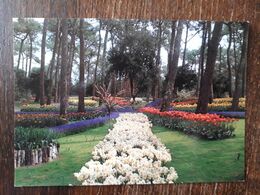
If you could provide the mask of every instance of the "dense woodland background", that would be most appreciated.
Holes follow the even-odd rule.
[[[28,194],[43,193],[62,194],[105,193],[112,192],[116,194],[146,193],[150,194],[155,193],[170,194],[174,193],[191,194],[257,194],[259,191],[259,147],[259,120],[260,114],[258,110],[260,105],[259,74],[260,70],[259,63],[260,44],[259,43],[260,26],[259,22],[260,16],[260,3],[258,0],[233,2],[235,1],[176,1],[172,2],[167,0],[158,2],[128,1],[108,1],[104,2],[90,1],[78,1],[74,2],[54,1],[32,1],[26,0],[17,2],[4,0],[0,7],[0,29],[1,61],[0,82],[1,89],[0,98],[0,130],[1,140],[6,144],[1,144],[0,150],[1,154],[1,164],[0,194]],[[247,73],[247,84],[248,88],[247,92],[246,147],[246,182],[236,183],[192,184],[179,185],[127,186],[90,187],[84,188],[65,187],[47,188],[13,188],[13,132],[14,126],[13,113],[14,97],[13,93],[14,89],[13,81],[14,81],[12,64],[12,16],[26,17],[47,17],[63,16],[72,17],[104,17],[109,18],[113,17],[122,18],[167,18],[176,19],[180,18],[195,19],[239,20],[246,21],[250,21],[249,52],[249,67]]]
[[[239,98],[245,96],[248,35],[248,24],[244,23],[173,20],[125,20],[69,19],[65,20],[57,19],[44,19],[44,23],[33,19],[26,19],[18,18],[14,23],[14,47],[16,80],[15,85],[15,100],[27,99],[31,95],[35,96],[35,101],[42,105],[61,102],[60,110],[61,114],[65,114],[68,96],[79,95],[79,100],[86,96],[98,96],[95,86],[104,86],[113,97],[117,95],[132,98],[134,102],[136,97],[146,97],[147,101],[151,99],[163,98],[164,102],[160,110],[166,110],[172,100],[178,98],[178,92],[187,91],[191,96],[198,97],[197,113],[207,113],[207,104],[212,102],[213,98],[226,97],[233,97],[232,111],[238,110]],[[79,101],[78,111],[84,111],[84,101]],[[188,49],[191,44],[198,45],[197,49]],[[168,54],[162,56],[162,50]],[[50,58],[48,63],[46,57]]]

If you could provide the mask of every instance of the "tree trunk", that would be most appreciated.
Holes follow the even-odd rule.
[[[32,44],[33,38],[32,40],[32,35],[30,35],[30,55],[29,53],[30,57],[29,66],[29,70],[28,77],[30,77],[31,73],[32,57],[32,52],[33,48]]]
[[[23,49],[24,42],[27,38],[28,37],[28,33],[27,33],[24,38],[21,39],[21,44],[20,45],[18,59],[17,70],[18,70],[20,66],[20,62],[22,53],[22,49]]]
[[[67,94],[67,79],[68,57],[68,24],[66,19],[62,19],[61,25],[62,31],[61,50],[61,67],[60,86],[60,115],[65,115],[66,113],[68,99]]]
[[[55,40],[52,54],[52,58],[50,64],[50,65],[49,82],[47,98],[47,105],[50,105],[51,103],[53,87],[53,73],[55,61],[55,56],[57,52],[58,45],[59,35],[60,22],[59,19],[57,19],[56,28],[55,36]]]
[[[230,52],[232,40],[232,30],[231,23],[228,23],[229,35],[229,39],[227,51],[227,61],[228,71],[229,87],[229,97],[232,97],[232,72],[230,58]]]
[[[242,76],[244,68],[245,66],[246,68],[247,59],[247,55],[248,37],[248,25],[249,24],[245,23],[240,24],[242,25],[244,31],[243,36],[243,40],[242,45],[240,62],[237,69],[236,73],[235,86],[234,96],[233,97],[231,110],[235,111],[239,109],[239,99],[241,96],[242,88],[243,88],[241,79],[242,79],[243,76]]]
[[[167,110],[173,97],[174,85],[177,72],[178,65],[180,52],[181,42],[182,33],[183,29],[183,21],[179,21],[178,24],[177,28],[177,32],[176,37],[174,42],[174,46],[173,48],[171,46],[170,51],[168,59],[168,68],[167,79],[168,79],[165,96],[164,95],[163,101],[162,108],[161,106],[161,111],[163,111]],[[172,32],[171,45],[169,45],[172,46],[173,33],[175,33],[175,23],[173,20],[172,27]]]
[[[221,38],[221,34],[223,23],[221,22],[216,22],[214,28],[212,36],[208,43],[208,48],[206,66],[205,72],[203,76],[202,85],[201,85],[199,97],[196,113],[207,113],[208,108],[209,98],[210,97],[214,70],[215,65],[217,56],[218,48]]]
[[[101,74],[101,82],[103,86],[104,84],[104,70],[106,67],[106,61],[105,63],[106,56],[107,44],[108,36],[108,32],[109,32],[107,28],[106,30],[104,39],[104,43],[102,57],[101,63],[102,61]]]
[[[186,56],[187,45],[188,39],[189,26],[189,22],[187,20],[185,24],[186,24],[186,33],[184,45],[183,58],[182,66],[186,65],[185,64]]]
[[[69,52],[69,56],[68,71],[68,75],[67,73],[68,80],[67,85],[68,85],[67,89],[68,95],[70,94],[72,82],[71,81],[71,77],[73,65],[74,58],[75,52],[75,47],[76,49],[75,45],[77,30],[77,19],[74,19],[73,25],[72,29],[73,28],[71,35],[70,47]]]
[[[202,27],[203,32],[202,37],[202,41],[200,50],[199,67],[199,76],[200,74],[199,78],[196,91],[196,96],[199,96],[199,92],[201,87],[201,82],[203,78],[204,70],[204,64],[206,44],[206,39],[207,33],[206,22],[203,22]]]
[[[45,104],[45,85],[44,81],[45,77],[45,51],[46,41],[47,27],[48,23],[48,19],[44,19],[43,30],[42,35],[41,52],[41,60],[40,77],[40,104],[41,106]]]
[[[12,1],[3,0],[5,1],[1,1],[0,8],[0,66],[0,131],[1,143],[0,152],[1,156],[0,169],[0,194],[13,194],[14,179],[14,159],[13,155],[14,145],[13,136],[14,138],[14,82],[13,59],[13,36],[12,9],[13,5]]]
[[[84,19],[80,19],[80,53],[80,61],[79,80],[78,103],[78,112],[85,112],[84,97],[85,93],[85,89],[84,76],[85,70],[84,53],[84,37],[83,33],[84,25]]]
[[[160,74],[161,70],[160,72],[161,67],[160,69],[161,59],[161,53],[162,37],[162,22],[163,21],[159,20],[158,25],[158,32],[157,37],[158,41],[157,48],[156,62],[156,76],[154,84],[154,99],[159,97],[160,95],[160,81],[161,83]]]
[[[98,37],[99,36],[98,50],[96,63],[94,73],[93,86],[93,90],[92,95],[94,96],[96,95],[96,91],[95,87],[97,78],[97,68],[99,64],[100,56],[101,45],[102,43],[101,44],[102,39],[101,34],[102,23],[100,19],[99,33]]]

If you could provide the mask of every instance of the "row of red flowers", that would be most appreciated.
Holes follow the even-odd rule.
[[[161,112],[158,109],[149,107],[144,107],[139,110],[140,112],[152,114],[159,115],[163,117],[181,118],[182,119],[193,121],[197,121],[206,122],[210,123],[215,124],[223,122],[232,122],[236,120],[232,118],[224,118],[216,114],[199,114],[186,112],[180,111],[169,111]]]

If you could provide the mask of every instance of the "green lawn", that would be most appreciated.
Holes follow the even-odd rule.
[[[208,141],[195,138],[179,132],[175,132],[165,128],[159,127],[153,127],[153,131],[161,140],[171,152],[174,160],[167,165],[170,166],[174,166],[179,176],[178,182],[201,182],[224,181],[242,180],[244,173],[244,120],[239,121],[234,123],[236,128],[235,132],[236,136],[233,138],[215,141]],[[16,169],[15,174],[15,186],[32,186],[36,185],[45,186],[43,185],[54,186],[66,185],[70,184],[75,185],[81,184],[74,178],[73,173],[79,171],[86,161],[90,160],[93,147],[106,135],[109,125],[104,125],[104,126],[87,130],[85,132],[74,135],[67,136],[59,139],[61,145],[60,152],[60,159],[34,167],[20,168]],[[239,160],[237,160],[238,153],[240,156]]]

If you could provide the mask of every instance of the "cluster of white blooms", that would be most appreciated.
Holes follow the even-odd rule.
[[[78,180],[82,182],[82,185],[117,184],[145,184],[168,183],[173,183],[178,177],[174,167],[168,168],[163,164],[171,160],[171,156],[169,152],[166,148],[151,131],[152,125],[145,114],[139,113],[122,113],[116,120],[112,130],[109,129],[109,133],[105,137],[103,141],[96,145],[92,153],[93,159],[86,163],[81,169],[79,173],[74,173],[74,175]]]
[[[141,103],[145,101],[141,98],[136,97],[135,99],[135,103]],[[133,102],[133,98],[131,98],[130,100],[131,104]]]

